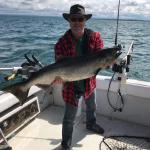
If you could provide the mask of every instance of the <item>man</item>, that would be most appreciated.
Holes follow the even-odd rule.
[[[91,18],[92,14],[86,14],[85,11],[84,7],[78,4],[74,5],[70,8],[70,12],[69,14],[65,13],[63,15],[64,18],[68,21],[70,25],[70,29],[62,36],[56,44],[55,47],[55,55],[56,61],[57,61],[65,57],[71,57],[93,53],[103,48],[103,42],[99,33],[85,28],[85,24],[87,20]],[[77,110],[78,102],[79,98],[82,96],[84,97],[86,106],[86,127],[89,131],[90,130],[99,134],[103,134],[104,132],[103,128],[100,127],[96,122],[95,110],[96,110],[95,98],[95,94],[94,90],[96,86],[96,78],[95,76],[84,80],[66,83],[63,86],[63,98],[65,102],[65,112],[63,120],[62,129],[62,143],[61,141],[62,150],[70,150],[71,146],[73,129],[74,122]],[[64,82],[60,79],[56,79],[55,84]]]

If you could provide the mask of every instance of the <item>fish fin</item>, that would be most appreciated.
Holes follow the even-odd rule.
[[[52,94],[53,90],[53,85],[52,84],[48,85],[47,83],[47,85],[43,84],[38,84],[35,86],[37,86],[43,89],[45,92],[46,93]]]
[[[64,82],[60,76],[56,76],[55,79],[50,83],[52,84],[36,84],[36,87],[37,85],[40,89],[41,88],[46,91],[49,89],[50,89],[54,86],[56,81],[58,80],[62,81],[63,84]]]
[[[97,75],[101,69],[102,68],[98,69],[97,69],[94,74]]]
[[[44,89],[42,90],[46,90],[52,85],[47,84],[36,84],[36,86],[39,86],[37,87]]]

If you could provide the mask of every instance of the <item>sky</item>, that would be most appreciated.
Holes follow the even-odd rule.
[[[57,16],[62,16],[62,13],[68,13],[71,5],[76,4],[80,4],[84,6],[86,11],[86,13],[92,13],[93,17],[100,18],[116,18],[117,14],[117,12],[118,0],[0,0],[0,14],[15,14],[22,15],[20,14],[31,15],[36,15]],[[120,18],[125,19],[135,19],[150,20],[150,0],[121,0],[120,13]]]

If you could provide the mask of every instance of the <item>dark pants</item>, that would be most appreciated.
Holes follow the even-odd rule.
[[[75,106],[71,105],[67,103],[65,105],[65,112],[63,120],[62,131],[62,143],[61,143],[64,148],[70,148],[71,146],[72,139],[73,127],[77,111],[78,108]],[[86,124],[87,126],[91,125],[96,122],[96,116],[95,112],[96,108],[95,97],[95,92],[93,92],[93,93],[89,98],[85,100],[86,108]]]

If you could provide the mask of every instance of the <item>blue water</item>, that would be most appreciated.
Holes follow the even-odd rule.
[[[46,65],[54,62],[54,46],[56,42],[60,37],[69,27],[68,23],[64,19],[60,17],[52,17],[30,16],[18,16],[4,15],[0,15],[0,67],[9,67],[18,66],[25,61],[24,54],[28,54],[29,56],[33,54],[44,64]],[[150,73],[149,69],[150,57],[150,22],[146,21],[119,21],[119,25],[118,42],[119,43],[125,46],[124,51],[127,51],[132,40],[134,41],[134,51],[132,57],[132,61],[130,67],[130,71],[128,74],[129,78],[147,81],[150,81]],[[103,39],[105,47],[109,47],[114,45],[114,41],[116,28],[116,20],[110,20],[92,19],[87,22],[86,26],[96,31],[100,31]],[[0,83],[1,85],[6,83],[3,78],[5,76],[2,71],[0,74]],[[103,72],[100,74],[111,75],[111,71],[101,71]]]

